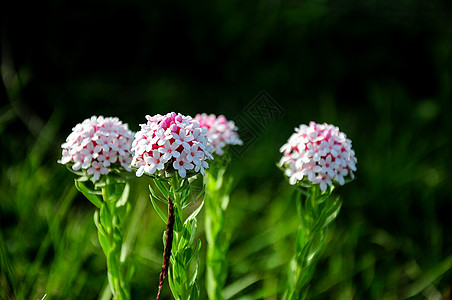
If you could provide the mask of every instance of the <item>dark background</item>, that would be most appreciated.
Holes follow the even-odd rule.
[[[2,190],[0,215],[3,234],[7,245],[23,216],[8,195],[17,195],[19,187],[12,174],[23,172],[23,163],[38,142],[42,149],[33,168],[62,168],[54,162],[60,157],[60,146],[74,125],[93,115],[117,116],[136,132],[146,116],[174,111],[193,116],[201,112],[222,114],[241,125],[241,134],[251,138],[235,158],[231,171],[237,182],[237,200],[244,207],[252,204],[254,194],[269,198],[276,197],[284,184],[282,173],[274,166],[280,157],[279,148],[298,125],[313,120],[337,125],[352,140],[358,161],[357,179],[339,190],[345,202],[337,222],[338,232],[347,232],[347,228],[363,228],[345,242],[355,262],[370,253],[374,256],[373,279],[363,280],[358,266],[349,273],[356,299],[370,298],[377,299],[384,294],[401,295],[423,279],[422,274],[435,273],[427,281],[445,296],[450,290],[450,254],[452,249],[450,213],[452,209],[450,175],[451,144],[452,31],[451,4],[446,1],[237,1],[135,1],[64,2],[48,1],[33,3],[10,2],[1,10],[2,98],[0,122],[1,142]],[[246,131],[252,117],[249,106],[263,92],[282,113],[265,118],[258,130]],[[260,232],[255,219],[266,215],[271,202],[256,208],[247,220],[237,221],[236,225]],[[27,245],[23,261],[33,261],[38,243],[34,246]],[[234,240],[237,244],[247,239],[245,232]],[[422,272],[410,273],[413,262]],[[418,295],[427,297],[426,286]],[[8,251],[14,256],[17,250],[10,247]],[[375,242],[384,233],[383,242]],[[345,249],[336,250],[344,257]],[[42,181],[48,187],[53,183]]]

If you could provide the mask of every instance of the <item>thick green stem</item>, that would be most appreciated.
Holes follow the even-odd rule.
[[[75,185],[78,190],[84,194],[87,199],[95,205],[97,209],[94,213],[94,222],[98,230],[98,238],[103,251],[106,257],[107,267],[107,274],[109,286],[115,300],[126,300],[130,299],[129,281],[133,273],[133,269],[128,262],[128,252],[123,247],[123,236],[124,230],[122,222],[126,219],[130,206],[128,202],[129,187],[124,178],[105,176],[99,181],[94,183],[94,189],[90,187],[85,183],[87,179],[80,179],[75,181]]]
[[[98,235],[103,250],[106,256],[108,273],[108,281],[113,295],[113,299],[118,300],[126,300],[130,299],[129,283],[127,279],[128,275],[127,268],[128,266],[125,261],[121,261],[121,256],[123,241],[123,230],[117,205],[119,199],[117,195],[123,195],[117,190],[123,187],[109,185],[108,182],[102,189],[103,202],[100,211],[100,222],[96,224],[99,230]],[[99,224],[103,228],[99,229]]]
[[[318,185],[313,185],[308,191],[306,197],[301,197],[301,193],[297,195],[297,207],[300,223],[295,245],[295,255],[291,261],[290,265],[288,287],[283,299],[306,299],[308,295],[309,284],[314,274],[317,261],[323,249],[325,242],[329,224],[335,219],[339,212],[341,204],[339,197],[333,197],[332,192],[333,188],[322,193]]]
[[[205,216],[205,230],[207,243],[206,264],[206,288],[209,299],[220,300],[224,299],[222,292],[227,276],[227,261],[226,256],[229,245],[229,237],[224,228],[225,215],[228,203],[231,184],[231,180],[226,182],[224,179],[225,168],[216,172],[212,171],[207,172],[204,180],[206,188],[205,207],[206,205]]]

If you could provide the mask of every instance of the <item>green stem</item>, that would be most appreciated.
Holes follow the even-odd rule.
[[[207,172],[204,180],[206,188],[205,205],[205,230],[207,243],[206,264],[206,288],[209,299],[220,300],[224,299],[222,292],[227,276],[227,261],[226,256],[229,245],[229,238],[224,228],[225,213],[227,208],[232,180],[224,181],[224,177],[225,169],[222,169],[217,172],[211,171]]]
[[[122,194],[119,185],[111,184],[107,179],[107,184],[102,187],[102,194],[103,202],[100,211],[100,221],[97,225],[99,230],[98,233],[100,243],[106,256],[107,264],[107,271],[109,284],[113,295],[113,299],[118,300],[126,300],[130,299],[129,283],[127,279],[128,275],[127,268],[128,266],[125,261],[121,261],[121,256],[123,241],[123,231],[119,209],[117,206],[117,202]]]
[[[300,223],[295,245],[295,255],[291,261],[288,282],[288,287],[283,299],[306,299],[308,295],[308,291],[310,283],[315,271],[316,264],[324,246],[328,229],[328,225],[336,218],[339,212],[341,204],[339,197],[332,197],[333,188],[321,193],[319,185],[314,185],[308,191],[306,197],[301,197],[301,193],[298,193],[296,198],[297,202],[297,207]]]

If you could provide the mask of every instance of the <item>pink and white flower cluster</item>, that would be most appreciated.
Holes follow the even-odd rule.
[[[199,122],[190,117],[172,112],[163,116],[159,114],[152,116],[147,115],[146,118],[149,121],[145,124],[141,124],[141,130],[136,133],[132,146],[134,153],[133,161],[131,165],[137,167],[136,175],[141,177],[144,173],[153,174],[157,171],[167,170],[171,167],[178,171],[180,177],[185,177],[188,171],[200,172],[204,175],[204,170],[209,167],[206,159],[213,159],[211,152],[212,147],[208,143],[205,128],[201,128]]]
[[[243,143],[240,139],[237,132],[238,129],[235,125],[233,121],[228,121],[225,116],[221,115],[217,117],[213,114],[208,115],[204,113],[202,114],[198,114],[194,117],[200,124],[201,128],[206,128],[207,130],[206,134],[209,140],[210,145],[212,145],[215,153],[223,156],[224,152],[223,148],[228,145],[242,145]]]
[[[94,180],[99,180],[101,175],[105,175],[109,173],[113,164],[118,164],[128,171],[131,171],[129,167],[132,157],[130,150],[133,137],[133,132],[129,130],[127,124],[123,124],[118,118],[109,117],[105,118],[102,116],[93,116],[74,127],[71,134],[67,137],[66,142],[62,144],[62,158],[58,162],[62,164],[72,164],[72,169],[76,171],[83,169],[86,170],[88,175],[92,175]]]
[[[335,126],[327,124],[317,124],[314,122],[310,122],[309,126],[303,124],[294,130],[297,131],[290,137],[287,143],[282,146],[280,150],[283,154],[279,164],[284,170],[289,179],[290,184],[295,184],[300,181],[305,180],[309,181],[314,184],[319,184],[322,191],[326,191],[327,187],[332,185],[334,181],[343,185],[347,176],[354,178],[353,171],[356,171],[356,166],[357,160],[354,153],[351,140]]]

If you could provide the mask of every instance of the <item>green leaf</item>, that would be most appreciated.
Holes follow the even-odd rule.
[[[193,212],[185,221],[184,224],[185,224],[191,220],[195,219],[198,214],[201,210],[204,204],[204,200],[203,202],[201,202],[200,206],[194,211]]]
[[[108,237],[104,235],[104,232],[100,231],[98,231],[98,238],[102,249],[105,255],[108,255],[111,251],[110,245],[109,244]]]
[[[317,257],[317,253],[321,250],[324,242],[326,238],[326,231],[322,231],[318,233],[318,240],[313,242],[310,248],[310,250],[307,257],[307,264],[309,265],[313,263]]]
[[[187,226],[183,228],[182,234],[177,237],[181,237],[178,239],[179,241],[177,245],[176,244],[177,250],[183,251],[187,247],[185,246],[190,245],[189,243],[191,235],[191,228],[189,223]]]
[[[179,206],[175,203],[174,208],[174,214],[175,220],[174,227],[174,231],[178,233],[182,232],[184,228],[182,222],[181,218],[181,214]]]
[[[102,249],[105,255],[106,255],[110,252],[110,248],[108,239],[108,235],[105,231],[99,219],[99,212],[96,210],[94,214],[94,222],[98,230],[98,238]]]
[[[113,281],[113,285],[115,286],[115,290],[119,290],[120,287],[115,284],[120,282],[119,278],[120,276],[118,263],[115,255],[107,255],[107,266],[110,273],[114,280]]]
[[[195,219],[193,219],[191,223],[190,221],[191,235],[190,234],[189,244],[192,245],[193,245],[195,237],[196,237],[197,227],[197,220]]]
[[[230,198],[229,194],[225,194],[221,197],[221,201],[220,202],[222,211],[226,211],[227,208],[230,200]]]
[[[452,269],[452,256],[449,256],[433,267],[429,269],[422,272],[422,276],[415,281],[407,287],[403,298],[411,298],[420,293],[430,285],[432,285],[439,278],[445,273]]]
[[[191,291],[189,298],[191,300],[195,300],[199,299],[200,292],[198,287],[196,283],[195,282],[192,286]],[[195,277],[196,279],[196,276]]]
[[[124,206],[127,202],[130,190],[130,186],[129,183],[126,183],[124,186],[123,190],[122,188],[122,193],[119,199],[116,203],[116,207],[120,207]]]
[[[4,275],[6,278],[6,280],[9,284],[14,294],[16,294],[18,283],[16,279],[15,274],[13,271],[10,258],[9,259],[9,255],[1,230],[0,231],[0,275]]]
[[[186,209],[189,206],[194,202],[197,200],[204,194],[206,185],[204,183],[203,187],[202,187],[200,192],[194,197],[192,197],[192,199],[183,205],[182,209]]]
[[[150,195],[150,199],[153,206],[156,211],[164,223],[166,224],[168,220],[168,218],[165,213],[164,213],[153,199],[152,195]]]
[[[81,181],[77,180],[75,180],[75,185],[78,190],[92,203],[98,208],[100,209],[103,203],[102,198],[98,196],[99,194],[100,196],[101,192],[90,189]]]
[[[296,254],[298,265],[300,265],[302,268],[307,265],[308,259],[307,259],[310,252],[311,244],[312,246],[313,240],[311,239],[309,240],[308,240],[301,250],[300,252],[299,250],[297,256]]]
[[[168,280],[170,288],[170,289],[172,292],[174,298],[176,299],[180,299],[181,291],[181,289],[179,285],[178,286],[178,281],[173,279],[174,277],[173,267],[170,267],[168,271]]]
[[[333,205],[329,210],[327,220],[326,218],[324,227],[325,226],[329,225],[337,216],[338,215],[341,208],[342,203],[339,198],[340,197],[337,197]]]
[[[233,297],[240,292],[250,286],[256,282],[260,280],[260,278],[255,274],[249,274],[239,279],[223,289],[223,295],[225,299],[229,299]]]
[[[201,241],[198,241],[196,245],[193,249],[190,249],[190,256],[187,261],[187,267],[193,260],[193,259],[197,258],[198,253],[201,248]]]
[[[101,231],[103,235],[108,236],[108,235],[105,231],[102,224],[100,223],[100,219],[99,212],[97,209],[94,213],[94,222],[99,232],[100,231]]]
[[[157,194],[151,186],[152,185],[149,185],[149,189],[152,196],[158,200],[165,203],[166,204],[168,204],[168,200]]]
[[[170,194],[169,190],[165,184],[161,181],[157,179],[153,181],[159,190],[164,196],[164,198],[168,198],[169,194]]]
[[[108,208],[108,204],[106,203],[101,207],[100,212],[100,221],[107,233],[110,233],[112,229],[111,226],[113,219],[112,221],[112,217]]]

